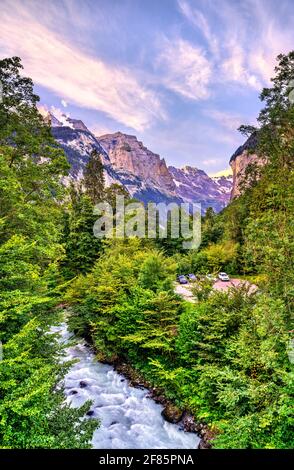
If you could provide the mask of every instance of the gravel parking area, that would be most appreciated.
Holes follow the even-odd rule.
[[[186,300],[191,302],[195,302],[195,300],[192,293],[190,289],[191,286],[189,285],[183,285],[176,283],[175,286],[175,292],[180,295]]]
[[[219,291],[227,291],[233,287],[241,287],[244,285],[249,287],[249,294],[254,293],[258,288],[256,285],[252,284],[245,280],[234,278],[229,281],[224,281],[218,280],[213,284],[213,289]],[[191,291],[192,284],[183,285],[175,282],[175,292],[180,295],[186,300],[190,302],[196,302]]]
[[[230,281],[224,281],[218,280],[214,283],[213,287],[215,290],[222,291],[226,291],[230,288],[235,287],[240,287],[245,286],[249,287],[249,293],[253,293],[257,290],[257,286],[253,284],[251,284],[247,281],[239,279],[233,278],[234,279],[230,279]]]

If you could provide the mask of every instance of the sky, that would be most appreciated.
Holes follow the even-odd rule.
[[[228,168],[229,158],[245,139],[236,129],[242,124],[255,124],[260,107],[259,94],[262,88],[270,85],[270,79],[273,75],[276,55],[294,50],[294,4],[292,0],[45,0],[0,0],[0,58],[16,55],[21,57],[25,75],[31,76],[42,104],[59,116],[63,113],[73,118],[82,119],[89,129],[97,135],[119,131],[137,136],[148,148],[165,159],[169,165],[180,167],[187,165],[198,167],[211,175]]]

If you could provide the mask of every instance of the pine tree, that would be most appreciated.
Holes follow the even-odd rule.
[[[103,200],[105,195],[105,182],[103,166],[101,155],[97,150],[93,150],[90,155],[89,160],[84,171],[84,176],[83,181],[85,188],[85,192],[89,197],[93,205],[97,204],[98,202]]]
[[[97,217],[93,214],[94,205],[88,194],[83,192],[81,186],[77,187],[71,185],[70,192],[71,202],[68,215],[64,229],[64,240],[66,256],[63,261],[64,273],[67,278],[72,277],[79,273],[85,273],[89,271],[97,259],[102,249],[102,240],[95,237],[93,231],[94,224]]]

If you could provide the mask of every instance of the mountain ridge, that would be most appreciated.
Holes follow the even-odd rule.
[[[148,149],[135,135],[125,134],[119,131],[111,134],[105,134],[101,136],[95,136],[81,120],[62,115],[62,121],[56,118],[53,114],[49,113],[46,120],[50,122],[53,136],[64,150],[71,166],[70,173],[65,182],[67,184],[69,179],[78,180],[82,178],[84,169],[93,150],[98,151],[101,155],[104,171],[106,186],[116,183],[125,187],[131,197],[135,198],[145,203],[152,202],[200,203],[203,214],[208,207],[212,207],[217,212],[223,209],[228,203],[230,199],[230,193],[231,177],[210,177],[203,170],[187,165],[180,169],[167,165],[164,158]]]

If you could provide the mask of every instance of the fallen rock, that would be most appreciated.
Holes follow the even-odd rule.
[[[211,448],[211,444],[206,440],[205,439],[201,439],[198,445],[198,449],[209,449]]]
[[[190,414],[186,412],[185,412],[182,419],[182,423],[183,427],[186,432],[191,432],[198,433],[201,429],[201,424],[196,422],[195,421],[194,417]]]
[[[94,411],[93,410],[89,410],[86,414],[88,416],[93,416],[94,415]]]
[[[79,388],[84,388],[88,386],[86,385],[88,385],[86,381],[80,381],[79,386],[81,387]]]
[[[79,392],[75,390],[71,390],[73,391],[70,391],[69,395],[70,393],[70,395],[74,395],[78,393]]]
[[[183,415],[183,412],[173,404],[167,404],[161,414],[163,414],[162,415],[166,421],[173,423],[178,423],[181,419]]]
[[[156,403],[163,404],[161,405],[166,406],[167,402],[167,400],[163,395],[159,394],[157,390],[155,389],[150,389],[148,395],[146,397],[151,399]]]

